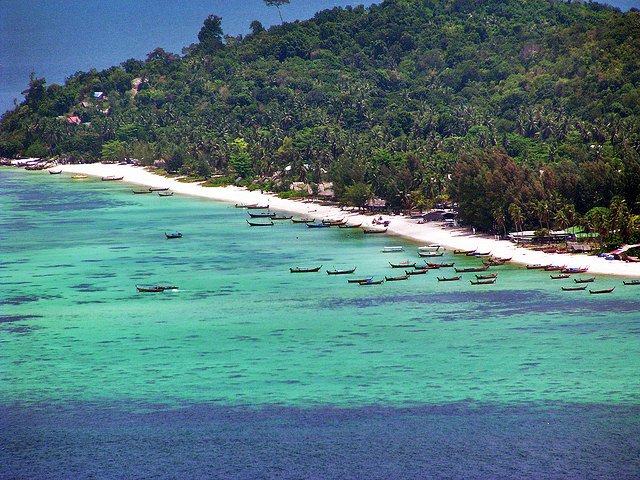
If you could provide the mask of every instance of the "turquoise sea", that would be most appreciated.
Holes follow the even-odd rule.
[[[598,277],[592,288],[617,287],[610,296],[560,290],[572,280],[551,280],[547,274],[512,266],[499,267],[496,285],[470,286],[471,273],[458,282],[438,282],[436,276],[453,276],[453,269],[434,270],[409,280],[373,286],[348,285],[346,276],[327,276],[325,269],[357,267],[356,276],[400,275],[387,262],[418,261],[415,246],[402,240],[341,229],[312,229],[282,221],[271,228],[250,228],[245,211],[226,204],[178,196],[132,195],[132,185],[0,168],[0,478],[639,478],[640,470],[640,288],[624,287],[620,278]],[[135,284],[177,284],[177,291],[137,293]],[[479,266],[479,260],[448,254],[438,261],[455,261],[457,266]],[[321,265],[320,273],[291,274],[288,267]],[[384,245],[405,245],[405,253],[382,254]],[[181,230],[183,239],[166,240],[163,232]]]

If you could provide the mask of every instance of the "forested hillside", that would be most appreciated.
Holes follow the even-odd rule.
[[[24,102],[3,117],[0,126],[0,155],[58,156],[78,161],[116,160],[133,157],[149,164],[163,159],[168,170],[194,176],[221,174],[238,183],[264,182],[267,188],[286,191],[293,181],[333,181],[339,200],[358,205],[374,194],[395,207],[420,208],[445,195],[459,203],[463,219],[485,229],[567,226],[583,215],[595,230],[608,221],[608,233],[628,241],[639,230],[640,196],[640,12],[623,13],[603,5],[536,0],[387,0],[379,5],[322,11],[309,21],[288,23],[265,30],[255,21],[244,38],[224,37],[219,17],[206,18],[197,42],[179,55],[156,49],[143,61],[131,59],[104,71],[79,72],[69,77],[64,86],[46,84],[44,79],[32,78]]]

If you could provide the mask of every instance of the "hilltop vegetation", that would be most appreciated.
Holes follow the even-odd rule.
[[[85,161],[137,158],[148,164],[163,159],[167,169],[193,176],[224,175],[231,181],[241,176],[241,183],[262,182],[266,188],[286,190],[294,180],[314,184],[332,180],[339,200],[359,206],[374,194],[397,208],[421,208],[446,195],[460,204],[462,218],[482,228],[498,230],[528,226],[558,226],[575,223],[577,217],[614,204],[622,221],[608,212],[603,219],[623,241],[635,236],[640,188],[640,12],[623,13],[598,4],[566,3],[547,0],[388,0],[379,5],[322,11],[309,21],[280,24],[267,30],[255,21],[246,37],[224,37],[219,17],[206,18],[197,43],[186,48],[181,56],[156,49],[143,61],[131,59],[104,71],[77,72],[63,86],[46,84],[44,79],[32,78],[24,102],[3,117],[0,126],[0,155],[60,156]]]

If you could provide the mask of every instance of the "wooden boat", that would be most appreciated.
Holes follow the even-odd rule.
[[[169,233],[165,232],[165,237],[168,239],[173,239],[182,238],[183,234],[179,232],[175,232]]]
[[[254,213],[248,212],[249,217],[252,218],[271,218],[276,216],[277,214],[273,212],[264,212]]]
[[[243,208],[252,209],[267,209],[269,208],[269,204],[265,205],[251,204],[252,205],[247,205]]]
[[[320,223],[322,222],[318,223],[317,222],[315,223],[306,223],[306,226],[309,228],[328,228],[332,226],[330,224]]]
[[[481,280],[479,279],[475,281],[471,280],[470,281],[471,285],[484,285],[493,284],[495,283],[497,279],[496,278],[492,278],[490,279],[485,279]]]
[[[71,179],[87,179],[88,177],[88,175],[82,174],[71,175]]]
[[[60,169],[56,170],[48,170],[49,174],[54,175],[61,174],[62,172],[62,170]]]
[[[158,196],[161,197],[166,197],[173,196],[174,194],[174,192],[170,191],[160,191],[159,193],[158,191]]]
[[[426,274],[428,271],[428,269],[416,269],[414,270],[406,270],[405,273],[407,275],[411,275],[411,276],[415,275],[419,275]]]
[[[497,278],[498,274],[499,273],[493,273],[491,274],[475,275],[476,279],[480,280],[493,279]]]
[[[298,219],[294,218],[291,218],[292,223],[311,223],[315,221],[315,219],[313,218],[302,218]]]
[[[428,262],[425,260],[426,265],[430,268],[445,268],[452,267],[456,264],[453,262],[447,263],[443,262],[439,263],[434,263]]]
[[[640,285],[640,281],[639,279],[636,279],[628,281],[623,281],[623,284],[626,285]]]
[[[146,286],[136,285],[137,292],[154,293],[164,292],[165,288],[162,286]]]
[[[511,261],[512,259],[512,257],[505,258],[503,257],[497,257],[499,258],[494,258],[495,261],[506,262],[504,263]]]
[[[290,273],[305,273],[318,272],[322,267],[322,265],[321,265],[317,267],[303,268],[305,267],[290,267]]]
[[[586,283],[591,283],[595,281],[595,277],[591,277],[589,278],[582,278],[574,279],[574,282],[579,284]]]
[[[151,192],[168,191],[169,189],[169,187],[150,187],[148,190]]]
[[[491,254],[491,252],[475,252],[467,254],[467,256],[483,257],[490,256]]]
[[[474,253],[477,250],[475,249],[473,250],[454,250],[454,254],[462,255],[462,254],[466,255]]]
[[[341,270],[337,269],[331,270],[327,270],[327,274],[329,275],[333,275],[350,274],[354,273],[357,267],[352,268],[354,269],[347,269]]]
[[[556,275],[550,275],[550,278],[553,279],[565,279],[570,277],[570,275],[568,274],[560,274]]]
[[[548,265],[544,267],[545,272],[546,271],[560,271],[565,268],[564,266],[552,265]]]
[[[280,216],[276,215],[270,218],[275,221],[276,220],[288,220],[292,219],[292,216]]]
[[[365,277],[367,278],[349,279],[346,281],[349,283],[359,283],[364,282],[371,281],[373,277]]]
[[[490,259],[488,260],[483,260],[482,263],[487,266],[503,266],[506,262],[499,260]]]
[[[489,266],[484,265],[486,266],[480,267],[473,267],[455,268],[456,273],[465,273],[478,272],[485,271],[489,269]]]
[[[418,251],[438,251],[441,247],[440,245],[434,244],[433,245],[429,245],[423,246],[418,247]]]
[[[452,277],[437,277],[437,279],[439,282],[456,281],[460,280],[463,277],[461,276],[456,276]]]
[[[615,289],[615,287],[613,287],[609,289],[591,290],[590,288],[589,293],[592,294],[601,294],[610,293],[614,291]]]
[[[345,223],[343,224],[338,225],[339,228],[352,229],[361,227],[362,223],[355,224]]]
[[[363,227],[362,226],[363,233],[366,234],[380,234],[385,233],[387,232],[387,228]]]
[[[404,248],[401,246],[386,246],[382,248],[381,252],[384,253],[389,253],[400,252],[404,251]]]
[[[343,225],[347,223],[346,220],[342,219],[334,220],[336,219],[323,219],[322,222],[328,224],[332,226],[338,226]]]
[[[151,194],[152,192],[148,190],[133,190],[131,191],[135,194]]]
[[[581,285],[583,286],[578,286],[564,287],[566,286],[561,287],[563,291],[581,291],[586,289],[588,287],[585,285]]]
[[[257,204],[235,204],[235,208],[256,208],[257,206]]]
[[[359,285],[363,286],[370,285],[379,285],[383,283],[385,281],[383,280],[376,280],[378,281],[371,280],[367,280],[369,281],[359,282]]]
[[[444,254],[444,252],[426,252],[418,251],[418,255],[421,257],[433,258],[438,257],[442,257]]]
[[[118,176],[105,176],[100,179],[103,181],[116,181],[121,180],[125,177],[121,176],[117,177]]]
[[[390,277],[385,276],[385,280],[388,281],[397,281],[406,280],[410,278],[410,276],[409,274],[405,274],[400,276]]]
[[[527,265],[526,268],[530,270],[535,269],[543,269],[543,270],[550,266],[551,265],[536,264],[532,264],[534,265]]]
[[[269,223],[259,222],[252,222],[248,220],[247,221],[247,222],[250,226],[255,227],[273,226],[274,225],[273,221],[270,220]]]
[[[588,267],[566,267],[561,270],[562,273],[584,273],[588,271]]]
[[[389,262],[390,266],[393,268],[413,268],[417,267],[415,262],[403,261],[404,262],[392,263],[394,262]]]

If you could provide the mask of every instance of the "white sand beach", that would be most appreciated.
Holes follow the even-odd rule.
[[[401,216],[382,215],[383,219],[390,221],[387,234],[400,236],[413,241],[419,245],[438,244],[447,249],[474,250],[490,252],[494,257],[511,258],[513,263],[522,264],[544,264],[563,265],[569,267],[588,267],[590,273],[622,276],[632,278],[640,278],[640,263],[630,263],[580,254],[549,254],[520,247],[510,241],[498,240],[479,235],[471,235],[467,229],[449,227],[437,222],[428,222],[420,225],[416,220]],[[337,207],[293,200],[281,199],[275,196],[232,186],[226,187],[204,187],[194,183],[184,183],[152,173],[139,166],[95,163],[91,164],[61,165],[62,173],[73,174],[83,174],[100,177],[107,176],[123,176],[125,182],[153,187],[169,187],[174,193],[207,198],[234,204],[269,204],[271,210],[288,212],[319,220],[323,218],[340,218],[347,217],[352,224],[362,222],[363,226],[371,225],[374,216],[347,212]]]

